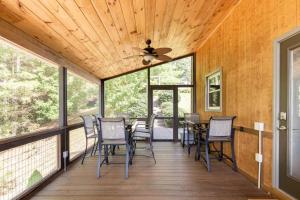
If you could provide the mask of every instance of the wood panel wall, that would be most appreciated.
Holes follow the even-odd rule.
[[[273,64],[273,41],[278,37],[292,30],[300,25],[300,0],[241,0],[235,8],[205,43],[200,46],[196,53],[197,78],[197,111],[200,112],[202,119],[207,119],[212,115],[236,115],[237,119],[235,125],[252,128],[255,121],[260,121],[265,123],[265,128],[267,132],[272,132]],[[237,132],[236,141],[237,156],[239,168],[253,178],[257,178],[257,164],[255,161],[255,152],[257,152],[258,137],[252,134],[243,132]],[[223,111],[220,113],[205,112],[205,75],[217,69],[222,67],[223,75]],[[272,137],[264,137],[264,147],[263,182],[266,187],[272,186]]]

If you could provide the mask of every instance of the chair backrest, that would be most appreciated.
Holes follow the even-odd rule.
[[[125,122],[124,118],[99,118],[100,126],[100,132],[99,136],[101,140],[107,140],[105,139],[114,140],[126,140],[125,123]]]
[[[199,113],[184,113],[184,121],[187,122],[189,121],[194,123],[199,124],[200,122],[200,117]]]
[[[227,137],[231,136],[233,128],[233,122],[236,117],[234,115],[233,117],[229,116],[224,116],[222,117],[211,117],[209,123],[209,128],[208,137]]]
[[[149,128],[150,134],[152,137],[153,134],[154,122],[157,115],[153,114],[150,116],[149,123]]]
[[[125,124],[130,124],[130,114],[126,113],[118,113],[117,116],[117,118],[124,118],[125,120]]]
[[[101,114],[95,114],[94,116],[93,114],[95,123],[97,129],[98,135],[100,132],[100,124],[98,119],[103,117],[102,116]]]
[[[95,129],[94,124],[95,120],[94,122],[94,117],[90,115],[86,115],[84,116],[79,116],[83,119],[84,125],[85,134],[87,137],[95,134]]]

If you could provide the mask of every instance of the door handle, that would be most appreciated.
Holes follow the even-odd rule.
[[[287,130],[287,127],[283,125],[281,125],[281,126],[277,128],[277,129],[281,131],[286,130]]]

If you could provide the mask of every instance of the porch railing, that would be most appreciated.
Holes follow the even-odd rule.
[[[63,151],[68,151],[69,155],[66,160],[66,166],[70,164],[72,161],[81,156],[85,148],[85,138],[83,124],[79,123],[71,126],[44,131],[22,136],[16,138],[12,138],[0,141],[0,200],[19,199],[29,194],[36,189],[45,181],[55,174],[64,169]]]

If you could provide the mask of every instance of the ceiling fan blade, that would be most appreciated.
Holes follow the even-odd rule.
[[[142,61],[143,65],[147,65],[150,64],[151,61],[147,61],[143,59]]]
[[[144,55],[131,55],[133,56],[129,56],[122,59],[129,59],[138,57],[142,57]]]
[[[154,50],[155,53],[159,55],[165,54],[170,52],[173,50],[170,48],[158,48]]]
[[[172,58],[166,55],[159,55],[154,58],[161,61],[171,61],[172,59]]]
[[[149,53],[145,50],[137,47],[132,47],[133,50],[143,53]]]

